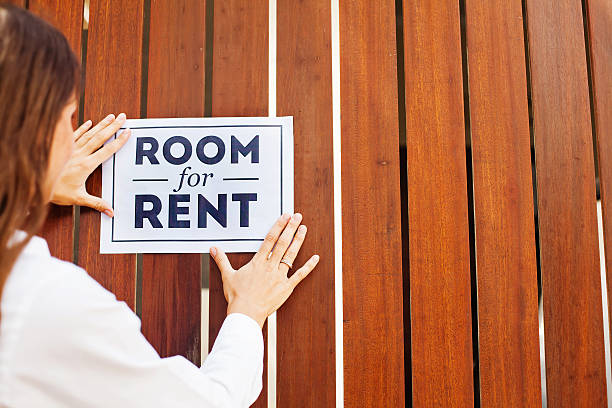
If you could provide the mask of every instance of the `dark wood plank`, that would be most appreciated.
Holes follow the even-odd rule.
[[[409,235],[410,273],[411,341],[413,405],[417,407],[429,406],[462,407],[473,405],[473,394],[469,242],[463,98],[462,91],[462,66],[459,3],[451,0],[439,1],[403,1],[405,56]]]
[[[600,192],[602,205],[607,283],[608,306],[612,301],[612,197],[609,197],[612,180],[612,40],[612,3],[605,0],[586,0],[589,39],[592,87],[594,105],[594,121],[596,132],[600,186]],[[612,319],[610,313],[608,319]]]
[[[182,355],[199,366],[201,350],[201,304],[202,300],[200,274],[200,254],[159,254],[157,255],[143,255],[142,268],[142,332],[162,357],[177,355]]]
[[[395,0],[387,0],[376,2],[340,2],[340,54],[342,157],[342,211],[344,382],[344,400],[347,407],[392,407],[404,406],[404,361],[400,186],[397,69],[395,25]]]
[[[541,405],[538,317],[538,298],[530,139],[521,0],[476,0],[466,2],[466,25],[469,71],[469,93],[472,157],[478,299],[480,402],[483,407],[536,407]]]
[[[81,48],[83,9],[83,0],[68,0],[61,3],[53,0],[30,0],[29,5],[29,10],[53,24],[57,28],[66,36],[75,54],[80,60],[81,54]],[[73,207],[51,205],[47,219],[41,231],[40,235],[46,239],[52,255],[60,259],[73,262],[73,232],[74,226]],[[77,126],[75,114],[75,126]]]
[[[74,262],[73,246],[74,248],[74,208],[71,206],[59,206],[51,204],[49,209],[49,213],[41,230],[39,235],[44,238],[47,242],[51,255],[57,258],[70,262]]]
[[[277,114],[294,116],[294,186],[295,211],[304,214],[304,224],[309,227],[308,235],[300,254],[294,263],[298,267],[315,253],[320,255],[321,260],[315,271],[301,283],[277,314],[277,407],[294,406],[298,400],[300,406],[333,407],[335,403],[335,338],[334,315],[334,261],[332,119],[331,40],[330,1],[324,0],[301,2],[282,0],[277,3]],[[326,203],[326,211],[321,211],[321,203]],[[326,356],[314,360],[312,356]]]
[[[204,94],[205,4],[198,0],[158,0],[151,2],[151,13],[149,43],[147,117],[204,117]],[[144,254],[142,264],[142,332],[162,356],[183,355],[196,364],[200,365],[201,337],[201,268],[199,254]]]
[[[586,59],[581,2],[572,0],[526,0],[527,13],[535,142],[541,267],[542,273],[547,392],[548,404],[552,407],[606,407],[606,384],[599,260],[595,181]]]
[[[81,43],[83,19],[83,0],[68,0],[60,2],[52,0],[29,0],[29,11],[43,18],[48,21],[61,31],[68,40],[75,54],[80,58],[81,54]]]
[[[141,60],[143,21],[143,0],[135,0],[126,3],[120,0],[91,0],[87,53],[85,97],[85,119],[91,119],[96,123],[108,114],[125,112],[128,118],[140,118]],[[136,269],[136,256],[131,254],[115,255],[99,255],[100,213],[81,206],[80,213],[80,225],[78,263],[103,285],[131,307],[135,307]],[[97,169],[88,180],[87,187],[90,194],[101,195],[101,169]]]
[[[240,0],[214,1],[213,65],[212,82],[212,116],[268,116],[268,0],[252,0],[247,2]],[[220,273],[212,258],[210,262],[209,325],[209,347],[212,347],[227,311],[227,304],[223,295]],[[267,384],[266,359],[264,359],[263,390],[253,407],[267,407]],[[228,258],[236,269],[247,263],[253,254],[229,254]],[[264,325],[264,338],[267,331]]]

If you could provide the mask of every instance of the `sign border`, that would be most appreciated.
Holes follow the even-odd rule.
[[[293,116],[279,116],[277,117],[212,117],[156,118],[129,119],[114,136],[115,139],[121,131],[126,129],[185,128],[272,128],[280,128],[281,146],[281,172],[280,177],[281,213],[292,213],[294,209],[294,169]],[[192,239],[121,240],[114,237],[114,220],[101,212],[100,237],[100,254],[141,253],[153,254],[158,253],[208,253],[211,246],[220,246],[226,253],[245,252],[256,252],[264,238]],[[110,203],[115,204],[115,155],[102,164],[102,198],[107,199]]]

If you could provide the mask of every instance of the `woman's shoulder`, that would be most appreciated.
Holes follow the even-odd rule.
[[[0,328],[0,407],[8,395],[16,395],[25,389],[29,393],[40,393],[46,389],[61,389],[63,384],[74,380],[74,373],[84,369],[83,365],[98,363],[99,350],[114,340],[107,338],[115,326],[127,325],[139,331],[139,320],[123,302],[118,302],[113,294],[105,289],[78,266],[52,257],[43,239],[34,237],[21,254],[10,273],[2,294]],[[53,367],[54,376],[49,377],[47,370],[40,371],[41,367]]]
[[[3,352],[11,354],[20,350],[30,355],[73,341],[77,337],[84,335],[90,336],[92,327],[96,328],[111,317],[119,315],[135,326],[139,326],[139,320],[129,310],[125,303],[117,301],[114,295],[89,276],[85,270],[69,262],[62,261],[51,256],[46,243],[42,238],[34,237],[21,254],[10,273],[3,289],[1,302],[0,337],[0,364]],[[45,339],[44,344],[39,341]]]
[[[39,298],[42,294],[38,291],[56,291],[60,292],[71,288],[75,290],[75,286],[86,288],[92,286],[99,290],[106,291],[87,274],[85,270],[72,263],[61,260],[51,256],[46,241],[39,237],[33,237],[24,249],[15,263],[3,288],[2,303],[3,316],[6,304],[11,305],[15,300],[24,304],[31,295]]]
[[[3,289],[0,306],[2,319],[0,321],[1,328],[8,330],[21,328],[26,325],[46,326],[46,321],[52,321],[57,327],[66,324],[70,325],[73,320],[81,318],[84,311],[90,305],[98,303],[112,303],[116,302],[115,296],[90,277],[85,270],[72,263],[60,260],[51,256],[45,240],[34,236],[20,255],[10,273]]]

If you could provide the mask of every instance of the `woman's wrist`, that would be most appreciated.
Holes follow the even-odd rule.
[[[227,310],[227,315],[234,313],[240,313],[250,317],[257,322],[262,329],[268,314],[264,311],[259,309],[262,309],[251,302],[245,301],[239,298],[236,298],[229,303]]]

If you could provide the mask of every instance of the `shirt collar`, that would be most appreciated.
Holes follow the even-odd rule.
[[[41,256],[50,256],[50,252],[48,248],[47,242],[42,238],[34,235],[24,248],[22,254]],[[27,237],[27,234],[23,231],[20,230],[16,231],[11,240],[9,245],[16,243],[21,241]]]

